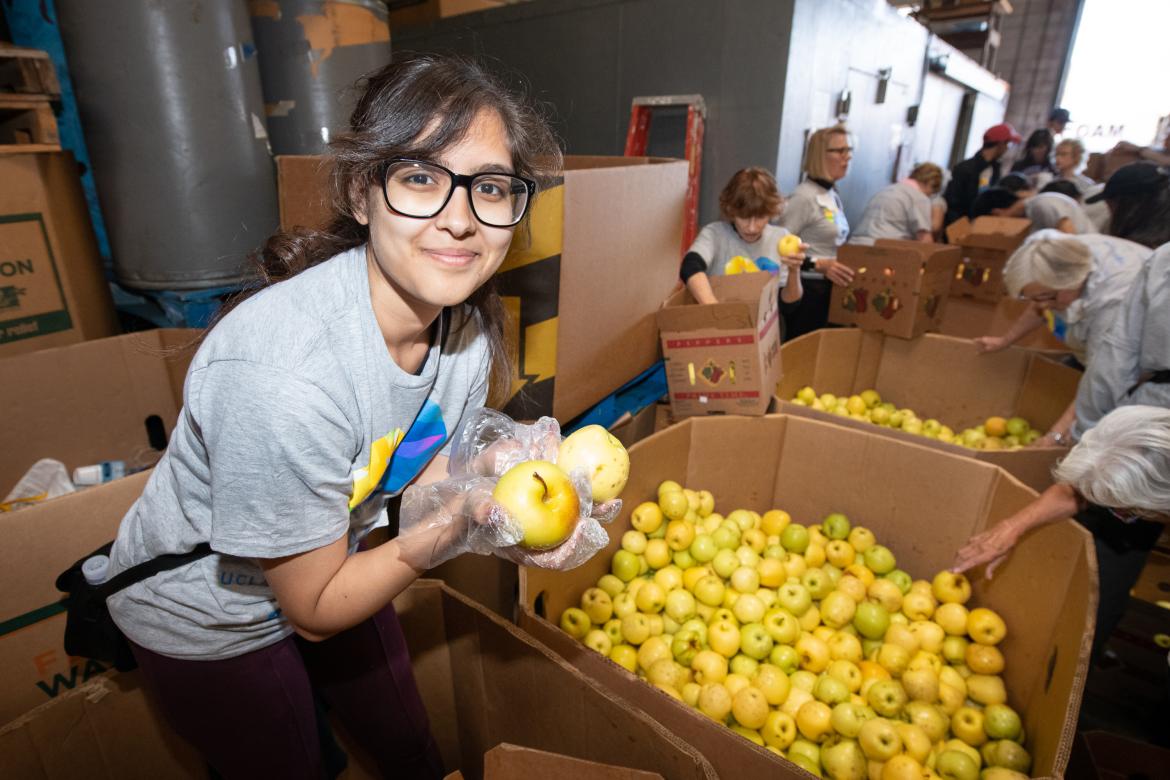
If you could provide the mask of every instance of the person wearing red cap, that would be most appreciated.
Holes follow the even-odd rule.
[[[982,147],[974,156],[955,165],[952,171],[952,177],[944,195],[947,205],[945,223],[949,224],[969,214],[970,208],[981,189],[995,185],[1000,177],[1000,160],[1012,144],[1017,144],[1023,139],[1010,124],[1002,123],[989,128],[984,134]]]

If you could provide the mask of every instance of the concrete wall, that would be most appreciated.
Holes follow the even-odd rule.
[[[904,144],[903,163],[918,162],[914,158],[913,130],[906,125],[907,109],[920,101],[928,31],[919,24],[901,16],[883,0],[796,0],[793,20],[791,57],[783,97],[783,116],[778,145],[778,182],[785,193],[799,183],[804,144],[810,131],[835,123],[837,99],[843,89],[849,88],[852,98],[847,124],[854,133],[856,149],[849,174],[838,186],[851,224],[856,224],[871,195],[892,181],[899,147]],[[884,104],[876,103],[879,69],[892,69]],[[936,108],[923,106],[924,115]]]
[[[1029,132],[1045,125],[1050,111],[1056,104],[1064,75],[1082,0],[1012,0],[1013,13],[1004,18],[1002,29],[1002,38],[995,70],[999,76],[1013,85],[1006,118],[1026,137]]]
[[[907,109],[921,101],[928,33],[920,24],[899,15],[885,0],[538,0],[528,3],[445,19],[429,25],[392,31],[394,49],[469,52],[495,59],[526,76],[535,94],[555,107],[555,124],[570,154],[622,154],[633,96],[702,93],[708,106],[700,199],[700,224],[717,218],[717,193],[735,170],[753,164],[775,170],[782,190],[787,193],[799,182],[805,140],[809,131],[835,122],[837,96],[847,87],[853,95],[848,122],[856,137],[857,151],[841,190],[849,219],[855,224],[872,194],[892,181],[896,173],[928,158],[946,167],[955,129],[953,100],[922,103],[918,125],[926,140],[906,124]],[[892,69],[884,103],[877,103],[878,70]],[[682,143],[676,137],[673,155],[681,155]],[[654,154],[664,150],[651,142]]]
[[[431,50],[473,53],[496,59],[527,77],[536,96],[554,105],[556,126],[569,154],[623,154],[632,97],[643,95],[702,93],[708,108],[700,196],[700,224],[716,218],[718,192],[735,170],[752,164],[775,168],[793,0],[539,0],[529,3],[446,19],[434,24],[392,31],[394,50]],[[673,155],[682,156],[681,140]]]

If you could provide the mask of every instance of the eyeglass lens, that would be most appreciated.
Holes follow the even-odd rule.
[[[451,173],[441,167],[417,162],[398,162],[392,164],[387,171],[385,182],[386,200],[393,210],[407,216],[421,218],[434,216],[444,208],[455,186]],[[477,219],[487,225],[504,227],[516,224],[524,215],[528,199],[528,188],[522,179],[507,174],[485,173],[473,176],[467,185],[472,209]]]

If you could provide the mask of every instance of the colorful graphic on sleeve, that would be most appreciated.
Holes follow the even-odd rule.
[[[397,493],[418,475],[448,437],[440,406],[428,399],[407,432],[397,429],[378,439],[371,445],[370,467],[357,470],[353,476],[354,486],[349,508],[354,509],[376,492]]]

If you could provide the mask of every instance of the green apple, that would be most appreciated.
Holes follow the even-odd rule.
[[[740,567],[740,562],[734,551],[729,549],[721,549],[711,562],[711,565],[718,576],[724,579],[728,579],[735,570]]]
[[[611,570],[612,574],[622,581],[627,583],[634,579],[639,573],[640,565],[638,556],[624,549],[621,549],[614,553],[611,563]]]
[[[759,661],[753,657],[743,654],[741,645],[741,652],[732,657],[729,663],[729,669],[731,673],[739,675],[751,680],[757,674],[759,666]]]
[[[942,710],[934,704],[918,701],[910,701],[903,708],[909,722],[919,726],[923,729],[934,743],[944,738],[950,724],[950,720]]]
[[[692,543],[689,551],[694,560],[701,564],[706,563],[714,559],[719,550],[712,536],[704,533],[696,535]]]
[[[851,529],[851,524],[846,515],[839,513],[831,513],[824,518],[821,525],[822,530],[825,536],[833,540],[843,540],[848,537]]]
[[[556,463],[565,472],[571,472],[575,469],[582,469],[590,481],[593,502],[600,503],[612,500],[620,494],[628,481],[630,466],[629,455],[620,441],[601,425],[588,425],[572,433],[561,442]]]
[[[519,526],[523,535],[519,546],[536,550],[552,549],[562,543],[570,536],[577,524],[580,502],[575,488],[567,473],[555,464],[544,461],[526,461],[511,468],[500,478],[492,492],[493,500],[502,507]]]
[[[965,662],[966,650],[969,642],[965,637],[955,636],[947,636],[942,643],[941,653],[943,657],[948,663],[955,664],[962,664]]]
[[[585,611],[576,607],[570,607],[563,612],[560,621],[561,629],[574,638],[582,641],[592,627],[591,619]]]
[[[768,656],[772,648],[774,641],[772,637],[761,623],[749,623],[740,629],[741,640],[740,645],[743,653],[756,660],[762,660]]]
[[[889,718],[898,716],[907,704],[907,695],[900,682],[892,679],[885,679],[874,682],[870,687],[865,698],[870,707],[879,715]]]
[[[1020,717],[1011,707],[1001,703],[993,703],[986,706],[983,713],[984,717],[984,725],[987,736],[994,740],[1017,740],[1021,734],[1022,724]]]
[[[902,751],[904,745],[895,724],[885,718],[872,718],[861,724],[857,738],[862,750],[868,759],[881,762],[887,761]]]
[[[809,592],[811,597],[816,600],[820,600],[825,598],[833,588],[833,583],[827,574],[820,568],[807,569],[801,577],[801,582]]]
[[[611,646],[615,646],[622,643],[623,639],[621,628],[621,618],[614,617],[609,620],[603,625],[602,629],[611,640]]]
[[[809,534],[808,530],[805,526],[795,523],[790,523],[783,531],[780,536],[780,542],[785,550],[799,554],[803,554],[808,547],[809,543]]]
[[[892,552],[886,547],[882,545],[873,545],[867,549],[863,555],[864,561],[866,566],[877,575],[883,575],[893,571],[896,567],[896,561]]]
[[[831,707],[849,700],[850,694],[848,686],[841,680],[826,673],[822,673],[818,678],[813,690],[813,694],[816,699],[826,703]]]
[[[795,647],[789,644],[775,644],[769,656],[769,662],[790,675],[799,670],[799,665],[800,659]]]
[[[847,738],[857,738],[863,725],[876,716],[869,708],[850,701],[844,701],[837,704],[832,709],[831,724],[835,732]]]
[[[607,633],[603,629],[594,628],[589,631],[584,638],[583,643],[584,644],[602,655],[608,657],[613,647],[613,642]]]
[[[777,603],[795,617],[799,618],[809,610],[812,604],[812,599],[807,589],[798,582],[788,581],[777,590]]]
[[[882,576],[895,583],[899,588],[903,595],[909,592],[912,582],[912,578],[906,571],[899,569],[895,569]]]
[[[986,763],[993,767],[998,767],[1022,773],[1028,772],[1031,768],[1032,760],[1030,754],[1021,744],[1011,740],[997,740],[983,745],[982,754]]]
[[[1014,436],[1019,438],[1025,436],[1031,428],[1030,424],[1026,419],[1017,416],[1009,418],[1006,423],[1006,431],[1008,435]]]
[[[945,750],[938,754],[935,765],[935,770],[938,775],[945,780],[979,780],[979,766],[972,758],[959,750]]]
[[[879,639],[885,635],[890,624],[890,616],[887,610],[878,602],[866,600],[857,605],[853,617],[852,624],[864,638]]]
[[[821,751],[821,757],[822,765],[830,778],[845,780],[864,780],[867,776],[867,761],[856,740],[839,737],[833,737],[826,742]]]
[[[739,546],[740,540],[740,533],[735,529],[723,525],[711,532],[710,537],[718,550],[733,550]]]
[[[691,630],[680,630],[674,634],[671,644],[671,651],[675,661],[684,667],[691,667],[694,658],[703,648],[703,644],[698,632]]]
[[[820,777],[820,749],[817,744],[799,736],[791,744],[786,755],[789,760]]]

